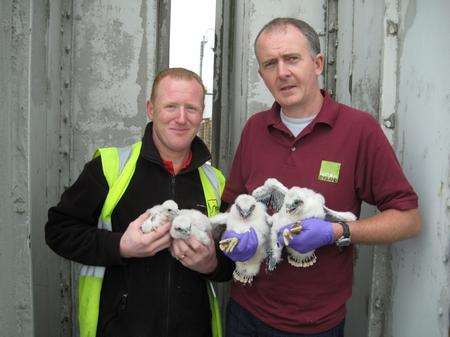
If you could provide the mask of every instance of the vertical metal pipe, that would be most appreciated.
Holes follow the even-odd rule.
[[[168,67],[169,67],[170,56],[169,52],[170,44],[170,24],[171,2],[170,0],[158,0],[157,5],[157,61],[156,72],[158,72]]]
[[[71,184],[71,174],[72,140],[72,88],[71,83],[73,76],[72,62],[73,58],[73,0],[62,0],[61,7],[61,23],[60,84],[60,96],[59,131],[59,158],[58,162],[59,166],[58,173],[57,195],[61,195]],[[76,336],[76,321],[74,303],[76,303],[76,289],[72,288],[73,280],[73,272],[72,264],[68,261],[59,258],[57,278],[60,288],[58,292],[61,297],[61,304],[59,321],[60,327],[60,332],[59,336]]]

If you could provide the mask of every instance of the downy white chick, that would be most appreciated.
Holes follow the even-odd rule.
[[[242,194],[237,197],[234,204],[231,207],[229,213],[223,213],[211,218],[212,225],[226,224],[226,229],[242,234],[253,228],[256,234],[258,241],[258,246],[254,255],[249,260],[242,262],[236,261],[236,267],[233,276],[235,280],[247,284],[251,283],[253,279],[259,272],[261,263],[267,256],[267,241],[269,237],[269,226],[267,222],[267,215],[265,211],[265,206],[250,195]],[[219,246],[222,251],[231,253],[239,242],[239,239],[234,237],[219,241]]]
[[[288,190],[281,182],[274,178],[268,178],[263,185],[253,190],[252,195],[257,201],[261,202],[272,209],[275,213],[280,210],[283,204],[285,195]]]
[[[210,237],[212,229],[210,221],[208,217],[199,211],[194,209],[183,209],[179,211],[177,216],[173,219],[172,224],[170,231],[171,236],[175,239],[188,239],[192,234],[197,240],[206,245],[209,245],[211,241]]]
[[[146,233],[156,230],[158,227],[167,222],[172,222],[173,218],[177,215],[179,211],[178,206],[176,202],[172,200],[167,200],[160,205],[156,205],[146,211],[149,213],[149,217],[141,224],[141,232]]]
[[[332,210],[326,207],[324,197],[319,193],[307,188],[293,187],[288,190],[279,182],[276,179],[272,178],[267,180],[260,191],[256,191],[258,197],[263,196],[267,202],[268,199],[266,191],[271,190],[273,194],[270,199],[275,210],[280,206],[280,200],[283,200],[281,206],[278,210],[271,218],[272,225],[270,234],[271,248],[271,255],[269,261],[269,270],[273,270],[280,261],[283,247],[278,245],[278,231],[284,226],[310,218],[315,218],[324,219],[330,221],[351,221],[356,220],[356,216],[350,212],[340,212]],[[287,246],[294,235],[300,234],[302,228],[300,224],[295,224],[290,230],[285,229],[283,233],[284,242],[288,253],[288,262],[295,267],[309,267],[316,263],[317,259],[314,250],[303,254]]]

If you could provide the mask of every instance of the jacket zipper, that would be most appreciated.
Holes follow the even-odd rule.
[[[171,179],[171,195],[172,199],[176,200],[175,199],[175,178],[176,180],[175,176],[172,176]]]
[[[173,261],[169,262],[168,279],[168,283],[167,292],[168,290],[167,299],[167,305],[166,326],[166,336],[169,336],[169,328],[170,320],[169,315],[170,317],[170,302],[171,304],[170,298],[171,294],[170,290],[171,286],[171,278],[172,262]],[[176,182],[175,176],[171,176],[170,189],[171,197],[174,201],[175,199],[175,180]]]
[[[126,310],[127,306],[127,303],[128,293],[123,293],[125,294],[122,294],[113,314],[108,319],[104,324],[102,328],[101,327],[100,336],[104,336],[110,324],[119,317],[122,312]]]

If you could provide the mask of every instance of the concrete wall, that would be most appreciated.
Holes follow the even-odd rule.
[[[2,149],[2,160],[0,160],[0,190],[3,196],[0,205],[0,264],[1,268],[0,281],[0,301],[2,305],[0,311],[0,329],[3,334],[10,336],[31,336],[34,324],[33,315],[32,278],[31,251],[31,201],[29,181],[30,153],[30,105],[31,105],[29,76],[30,72],[30,48],[33,32],[31,25],[32,10],[28,1],[15,1],[9,2],[1,1],[0,6],[0,22],[1,26],[0,35],[0,63],[0,142]]]
[[[448,77],[450,66],[450,22],[447,17],[450,12],[450,3],[445,0],[419,1],[400,1],[399,12],[399,39],[398,64],[398,107],[397,154],[409,179],[414,185],[420,197],[420,206],[423,217],[423,233],[419,238],[395,244],[392,248],[392,272],[393,276],[392,301],[389,336],[430,336],[441,337],[449,335],[449,309],[450,301],[449,286],[450,196],[450,89]]]
[[[61,84],[62,28],[69,21],[64,13],[70,10],[70,3],[66,1],[36,1],[31,2],[32,14],[31,18],[32,36],[29,60],[30,64],[28,84],[26,80],[20,85],[30,85],[29,93],[31,101],[29,109],[29,165],[28,169],[31,204],[31,231],[33,296],[34,328],[34,336],[58,336],[69,335],[71,330],[70,263],[55,256],[45,245],[43,228],[47,217],[47,210],[58,198],[66,183],[67,172],[63,172],[63,168],[67,167],[68,163],[62,147],[64,143],[59,139],[62,122],[60,99]]]
[[[1,25],[0,38],[1,52],[0,75],[0,142],[3,155],[0,165],[0,190],[3,196],[0,205],[0,274],[0,304],[0,329],[5,336],[55,336],[70,331],[70,311],[67,305],[71,300],[62,296],[67,288],[68,265],[49,252],[44,243],[43,227],[49,202],[54,203],[59,192],[60,172],[60,157],[58,136],[59,124],[60,59],[61,17],[63,2],[31,1],[1,1],[0,6]]]
[[[146,122],[145,104],[155,72],[156,60],[157,1],[142,1],[124,2],[119,0],[101,1],[89,1],[74,1],[73,56],[73,75],[71,79],[72,93],[72,108],[71,129],[73,133],[71,160],[74,164],[70,175],[76,178],[84,164],[98,146],[111,145],[121,146],[130,143],[141,135],[142,129]]]

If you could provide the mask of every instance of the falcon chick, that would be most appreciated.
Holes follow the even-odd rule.
[[[269,226],[267,220],[267,216],[264,205],[256,200],[252,195],[242,194],[236,198],[235,202],[231,207],[229,213],[222,213],[210,219],[213,225],[226,224],[226,230],[235,232],[239,234],[245,233],[253,229],[255,232],[258,240],[258,244],[255,254],[248,260],[243,262],[239,261],[235,261],[236,267],[233,276],[235,280],[247,284],[251,283],[254,276],[258,274],[261,262],[267,257],[267,248],[266,246],[269,235]],[[231,253],[239,242],[237,236],[219,241],[219,248],[226,253]]]
[[[171,222],[176,215],[177,215],[179,211],[178,206],[176,202],[172,200],[167,200],[160,205],[156,205],[151,208],[147,210],[149,216],[141,225],[141,232],[146,233],[156,230],[158,227],[167,222]]]
[[[293,187],[289,190],[274,178],[269,178],[263,186],[255,190],[253,194],[259,198],[263,198],[267,202],[271,202],[274,210],[278,212],[273,215],[270,220],[272,224],[270,236],[271,253],[269,260],[269,270],[273,270],[280,261],[283,247],[278,244],[278,233],[280,229],[287,225],[299,222],[289,229],[286,229],[282,232],[288,255],[288,262],[295,267],[308,267],[314,265],[317,260],[314,250],[303,254],[289,247],[288,245],[293,236],[299,234],[302,229],[300,222],[305,219],[312,218],[324,219],[328,221],[351,221],[356,220],[356,216],[350,212],[341,212],[335,211],[326,207],[324,197],[319,193],[307,188]]]
[[[205,245],[209,245],[211,241],[210,237],[212,229],[210,221],[208,217],[199,211],[194,209],[183,209],[179,211],[177,216],[173,219],[172,224],[170,231],[172,238],[177,239],[188,239],[192,235],[199,241]]]
[[[252,195],[257,201],[261,202],[274,211],[278,211],[282,207],[285,195],[288,190],[281,182],[274,178],[268,178],[263,185],[253,190]]]

